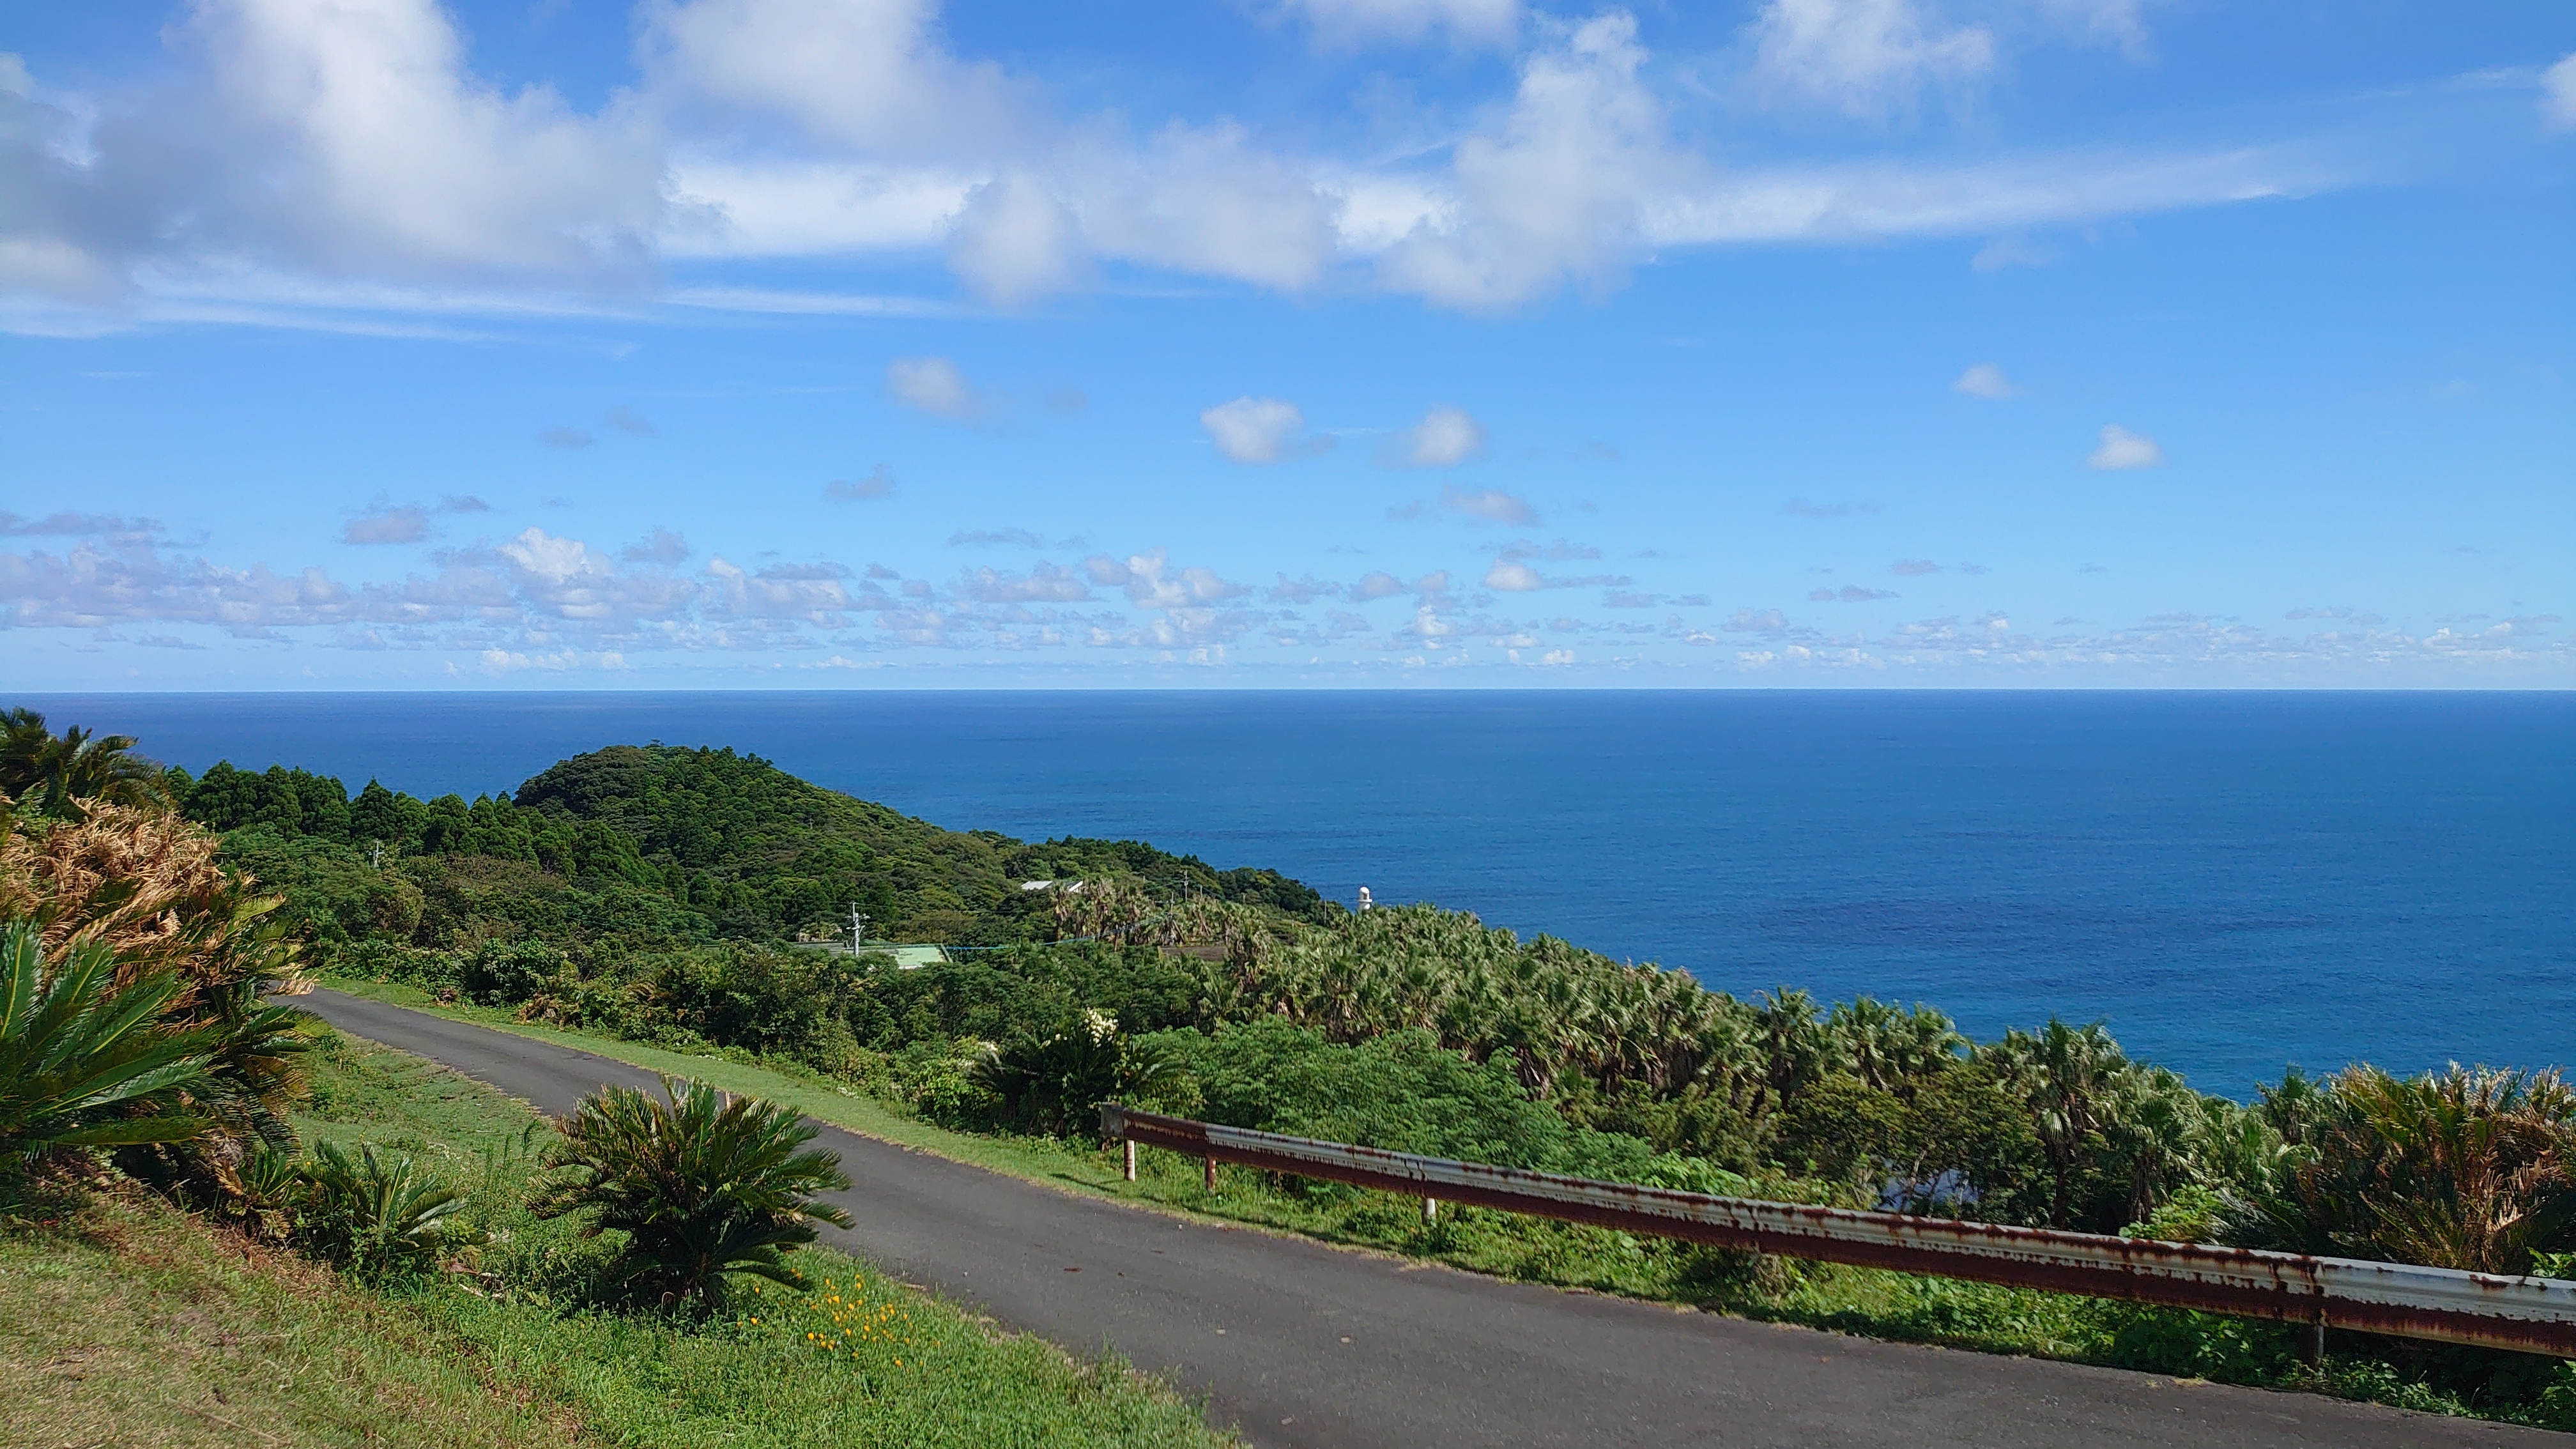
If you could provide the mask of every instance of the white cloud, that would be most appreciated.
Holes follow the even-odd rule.
[[[691,551],[684,537],[678,533],[656,525],[645,538],[620,550],[618,557],[625,562],[673,566],[686,559]]]
[[[977,420],[985,412],[985,400],[972,388],[952,360],[942,356],[901,357],[888,364],[885,373],[885,388],[897,401],[920,412],[951,421],[968,422]]]
[[[1025,573],[1016,574],[982,567],[967,575],[961,591],[978,602],[993,603],[1047,602],[1078,602],[1092,597],[1085,581],[1069,570],[1042,561]]]
[[[1994,36],[1977,25],[1940,29],[1910,0],[1773,0],[1751,27],[1757,43],[1757,73],[1774,87],[1826,103],[1855,117],[1872,118],[1908,108],[1924,89],[1957,83],[1986,74],[1995,64]]]
[[[1074,155],[1064,166],[1086,242],[1103,257],[1233,280],[1281,291],[1302,291],[1318,283],[1337,245],[1332,205],[1303,164],[1263,151],[1233,122],[1198,129],[1174,122],[1132,151],[1094,146]]]
[[[947,239],[948,258],[952,270],[991,301],[1005,307],[1021,306],[1068,288],[1080,277],[1083,265],[1078,223],[1070,209],[1033,177],[1015,172],[980,186],[968,194]]]
[[[326,273],[431,277],[491,271],[577,276],[630,266],[660,214],[659,152],[648,130],[623,115],[581,116],[543,86],[506,94],[465,74],[462,41],[434,0],[206,0],[183,31],[187,43],[203,49],[213,83],[194,126],[165,113],[160,141],[202,148],[197,156],[164,160],[195,172],[180,223],[204,228],[222,241]]]
[[[1444,512],[1500,524],[1520,526],[1534,525],[1540,521],[1539,515],[1526,499],[1500,489],[1478,490],[1462,490],[1444,483],[1440,504]]]
[[[1449,467],[1482,457],[1488,440],[1484,426],[1465,410],[1447,405],[1434,405],[1417,424],[1392,437],[1388,453],[1389,460],[1417,467]]]
[[[868,474],[855,480],[837,479],[827,483],[824,491],[827,499],[840,502],[859,502],[891,497],[896,489],[896,480],[889,465],[881,462],[874,465]]]
[[[1274,398],[1245,396],[1203,410],[1199,419],[1218,451],[1235,462],[1249,464],[1273,463],[1323,444],[1327,440],[1305,440],[1306,420],[1296,405]]]
[[[1525,59],[1513,104],[1498,133],[1476,133],[1457,143],[1452,158],[1455,192],[1439,213],[1416,221],[1379,259],[1384,284],[1453,307],[1488,310],[1512,307],[1570,278],[1598,279],[1629,259],[1638,244],[1641,208],[1649,198],[1686,185],[1699,169],[1695,161],[1666,146],[1662,106],[1637,75],[1647,53],[1635,42],[1635,20],[1623,11],[1611,11],[1584,23]]]
[[[343,542],[364,545],[413,543],[426,539],[429,529],[428,511],[418,506],[386,506],[380,505],[349,521],[343,528]]]
[[[657,90],[678,105],[692,100],[728,110],[778,116],[794,122],[814,141],[834,148],[904,156],[975,154],[1013,137],[1024,123],[1010,85],[997,66],[959,62],[939,44],[936,34],[937,0],[684,0],[647,7],[644,48]]]
[[[1952,389],[1960,394],[1992,401],[2008,400],[2019,396],[2022,390],[2008,379],[1999,365],[1992,363],[1978,363],[1967,368],[1952,384]]]
[[[1520,0],[1279,0],[1279,10],[1303,16],[1322,40],[1340,45],[1378,39],[1408,42],[1422,41],[1441,31],[1460,44],[1507,44],[1515,38],[1521,15]]]
[[[2544,116],[2557,126],[2576,128],[2576,52],[2572,52],[2548,68],[2544,74],[2542,107]]]
[[[2088,467],[2099,470],[2125,470],[2162,466],[2168,459],[2160,445],[2152,439],[2116,424],[2109,424],[2101,430],[2098,446],[2087,458]]]
[[[1499,558],[1488,571],[1483,580],[1484,586],[1498,591],[1517,592],[1532,591],[1546,587],[1546,582],[1537,572],[1526,564]]]

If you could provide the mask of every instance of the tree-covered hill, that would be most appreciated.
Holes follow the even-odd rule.
[[[171,792],[188,816],[225,834],[233,857],[291,895],[294,909],[318,947],[368,939],[442,949],[529,936],[617,937],[641,943],[838,935],[852,905],[869,916],[871,932],[902,940],[998,946],[1053,935],[1045,894],[1020,889],[1027,880],[1075,878],[1129,880],[1157,901],[1212,897],[1315,919],[1327,909],[1314,891],[1271,870],[1223,870],[1137,842],[1068,838],[1031,844],[991,831],[956,832],[796,778],[755,755],[659,745],[610,747],[560,762],[505,796],[418,798],[371,781],[353,797],[340,779],[279,765],[255,774],[220,762],[199,778],[172,771]]]

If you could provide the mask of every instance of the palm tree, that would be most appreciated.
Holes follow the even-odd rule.
[[[129,735],[95,736],[80,726],[67,727],[59,737],[49,732],[44,715],[19,706],[0,713],[0,791],[22,806],[31,794],[41,790],[37,811],[47,815],[81,815],[83,801],[136,806],[166,805],[170,799],[165,773],[157,763],[131,753],[138,741]]]
[[[37,924],[20,919],[0,928],[0,1171],[61,1149],[177,1142],[203,1134],[209,1119],[187,1108],[183,1094],[204,1082],[216,1033],[168,1027],[161,1018],[182,985],[168,970],[154,970],[117,986],[117,954],[98,941],[78,941],[48,964]]]
[[[556,1124],[563,1139],[547,1152],[547,1165],[563,1174],[539,1188],[530,1205],[539,1218],[588,1212],[590,1236],[615,1229],[628,1235],[617,1270],[626,1289],[705,1315],[723,1307],[729,1275],[750,1275],[802,1290],[805,1280],[786,1263],[781,1250],[814,1241],[816,1220],[847,1228],[853,1221],[843,1210],[813,1195],[850,1186],[832,1154],[805,1146],[817,1134],[789,1108],[752,1099],[728,1099],[705,1085],[661,1078],[666,1103],[634,1089],[605,1087]]]
[[[2068,1225],[2076,1176],[2099,1127],[2105,1091],[2126,1060],[2101,1021],[2077,1029],[2054,1017],[2035,1035],[2013,1030],[1988,1050],[2031,1112],[2033,1125],[2048,1160],[2052,1181],[2050,1224]]]

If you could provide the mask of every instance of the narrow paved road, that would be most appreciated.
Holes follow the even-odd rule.
[[[839,1198],[859,1225],[833,1243],[1081,1353],[1109,1346],[1208,1400],[1213,1422],[1238,1424],[1256,1445],[1308,1446],[1701,1445],[1746,1449],[1967,1444],[1984,1449],[2068,1449],[2072,1446],[2306,1446],[2370,1449],[2561,1442],[2533,1431],[2424,1416],[2312,1397],[2201,1385],[2112,1370],[1874,1342],[1487,1279],[1076,1196],[826,1126],[823,1138],[858,1185]],[[358,998],[320,991],[300,1004],[344,1030],[440,1062],[557,1114],[603,1082],[649,1087],[652,1074],[620,1062]]]

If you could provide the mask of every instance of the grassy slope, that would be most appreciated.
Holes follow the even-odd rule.
[[[298,1259],[255,1250],[130,1187],[43,1216],[0,1224],[0,1426],[0,1440],[27,1445],[357,1445],[383,1443],[475,1449],[596,1443],[571,1415],[495,1385],[474,1347],[403,1304],[386,1302]]]
[[[497,1092],[398,1052],[345,1040],[326,1051],[302,1134],[409,1151],[475,1192],[470,1214],[498,1235],[484,1262],[524,1287],[506,1297],[485,1296],[450,1281],[378,1298],[298,1259],[244,1249],[241,1240],[141,1195],[110,1195],[49,1226],[36,1219],[0,1228],[0,1423],[9,1442],[142,1444],[707,1445],[1199,1446],[1218,1444],[1193,1407],[1112,1362],[1078,1363],[1040,1338],[1006,1334],[842,1255],[808,1250],[799,1264],[825,1287],[809,1300],[768,1288],[731,1321],[691,1334],[650,1318],[579,1312],[543,1293],[551,1269],[589,1252],[566,1224],[535,1224],[518,1205],[529,1168],[522,1136],[535,1114]]]
[[[2311,1389],[2436,1413],[2469,1414],[2473,1408],[2366,1361],[2334,1361],[2319,1375],[2289,1364],[2290,1330],[2278,1325],[2165,1310],[2140,1310],[2080,1297],[1831,1265],[1784,1265],[1748,1279],[1708,1252],[1597,1229],[1469,1208],[1449,1210],[1438,1228],[1425,1230],[1413,1199],[1337,1189],[1312,1196],[1276,1190],[1257,1173],[1222,1166],[1217,1194],[1205,1193],[1198,1162],[1154,1149],[1140,1153],[1140,1182],[1121,1180],[1118,1151],[1043,1138],[999,1137],[945,1130],[798,1066],[752,1060],[745,1053],[695,1054],[515,1021],[507,1011],[433,1003],[410,986],[340,980],[334,988],[420,1008],[792,1105],[818,1120],[1064,1190],[1435,1261],[1497,1276],[1669,1302],[1885,1339],[2142,1368],[2176,1375]]]

